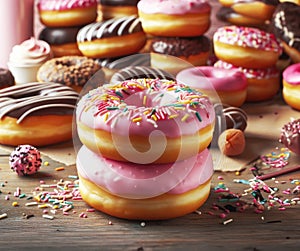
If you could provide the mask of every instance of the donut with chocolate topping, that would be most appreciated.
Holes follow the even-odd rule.
[[[63,142],[72,139],[72,123],[73,113],[78,98],[78,94],[74,90],[69,87],[56,83],[47,82],[43,83],[34,82],[21,85],[17,85],[5,88],[0,91],[0,144],[15,146],[24,144],[28,144],[36,146],[42,146]]]
[[[12,74],[9,69],[1,68],[0,69],[0,89],[11,86],[15,84],[15,80],[13,75]]]
[[[271,23],[271,27],[272,31],[282,42],[283,47],[286,54],[290,56],[291,60],[295,63],[300,62],[300,6],[294,3],[290,2],[284,2],[277,6],[272,19]]]
[[[100,10],[102,14],[102,19],[107,20],[113,18],[119,18],[125,16],[136,15],[138,14],[137,5],[139,1],[140,0],[99,0]]]
[[[58,57],[74,55],[81,56],[82,54],[78,48],[76,37],[79,30],[82,26],[79,26],[75,27],[56,27],[54,28],[46,27],[41,31],[39,35],[39,39],[42,40],[46,41],[51,47],[52,52],[54,57]]]
[[[77,36],[77,42],[79,49],[82,53],[84,55],[88,57],[97,58],[116,57],[128,55],[136,53],[143,48],[146,43],[146,36],[142,28],[139,18],[136,16],[128,16],[130,17],[125,17],[107,20],[102,22],[98,22],[89,24],[80,29]]]

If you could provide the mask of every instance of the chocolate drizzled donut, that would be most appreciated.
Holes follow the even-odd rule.
[[[111,19],[101,22],[93,23],[87,25],[80,29],[77,35],[77,42],[81,42],[90,41],[97,39],[106,38],[117,36],[121,36],[143,31],[139,18],[136,16],[130,16],[126,17]]]
[[[78,97],[78,93],[69,87],[56,83],[46,82],[44,83],[34,82],[22,85],[17,85],[0,90],[0,120],[6,116],[12,117],[17,119],[17,123],[21,123],[27,116],[52,115],[68,115],[73,114]]]

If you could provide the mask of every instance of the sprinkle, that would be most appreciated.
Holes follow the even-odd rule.
[[[82,212],[82,213],[79,214],[79,217],[82,218],[87,218],[87,215],[86,214]]]
[[[142,121],[142,117],[136,117],[138,118],[134,118],[133,117],[132,122],[136,123]]]
[[[23,198],[26,197],[26,194],[22,193],[24,194],[20,194],[19,197],[19,198]]]
[[[202,213],[201,211],[197,210],[194,211],[194,212],[199,215],[203,214]]]
[[[185,122],[189,116],[189,114],[185,114],[181,119],[182,122]]]
[[[223,223],[221,224],[226,225],[229,223],[233,222],[233,221],[232,217],[231,219],[229,219],[225,221],[223,221]]]
[[[12,201],[12,206],[16,207],[19,206],[18,202],[14,201],[13,203]]]
[[[62,167],[57,167],[59,168],[55,168],[55,171],[62,171],[66,168]]]
[[[74,175],[69,175],[68,178],[73,179],[78,179],[78,176]]]
[[[7,217],[8,216],[7,213],[4,213],[0,215],[0,219],[3,219]]]
[[[49,166],[50,165],[48,161],[45,161],[44,164],[45,166]]]
[[[108,221],[108,225],[113,225],[112,221]]]
[[[141,227],[145,227],[146,225],[146,223],[144,222],[142,222],[140,223]]]
[[[43,214],[42,216],[44,219],[53,220],[54,218],[55,217],[47,214]]]
[[[199,121],[200,122],[202,122],[202,119],[199,113],[198,114],[198,110],[195,114],[197,118]]]
[[[28,202],[30,203],[26,203],[25,206],[34,206],[39,204],[36,202]]]
[[[86,208],[86,212],[95,212],[95,209],[91,208],[87,209]]]

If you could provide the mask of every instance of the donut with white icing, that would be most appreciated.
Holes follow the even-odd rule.
[[[76,119],[79,137],[82,143],[94,152],[100,154],[104,157],[120,161],[131,162],[143,164],[156,163],[168,163],[194,156],[206,148],[211,143],[215,117],[213,105],[207,96],[186,86],[171,80],[149,79],[133,79],[127,81],[104,85],[93,90],[81,98],[76,108]]]
[[[41,146],[53,144],[66,141],[72,139],[72,120],[73,114],[78,97],[78,93],[69,87],[56,83],[47,82],[41,83],[36,82],[17,85],[5,88],[0,91],[0,144],[15,146],[25,144],[29,144],[35,146]]]

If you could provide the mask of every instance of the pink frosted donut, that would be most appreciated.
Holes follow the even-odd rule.
[[[176,217],[192,212],[203,204],[209,193],[209,186],[211,178],[213,174],[213,163],[211,153],[206,149],[199,154],[188,159],[174,163],[164,164],[155,164],[143,165],[127,162],[120,162],[104,158],[83,146],[79,151],[77,155],[77,168],[80,179],[80,191],[83,198],[88,204],[99,210],[117,217],[133,219],[164,219]]]
[[[267,68],[262,69],[258,69],[238,67],[226,62],[219,60],[214,65],[214,67],[225,69],[234,69],[244,73],[247,79],[247,96],[246,101],[262,101],[270,99],[275,96],[278,92],[280,88],[280,72],[275,66]]]
[[[279,42],[276,38],[275,35],[256,28],[236,26],[227,26],[219,28],[214,34],[213,38],[214,50],[216,55],[220,60],[239,66],[247,68],[266,68],[274,66],[282,52],[282,48]]]
[[[138,4],[138,13],[142,23],[143,28],[145,32],[155,36],[177,36],[184,37],[199,36],[205,33],[210,26],[210,19],[211,7],[207,0],[184,0],[180,1],[168,0],[163,1],[159,0],[150,1],[146,0],[141,0]]]
[[[300,110],[300,63],[295,64],[291,65],[284,70],[283,75],[283,96],[286,103],[292,107],[298,110]]]
[[[97,12],[98,2],[97,0],[39,0],[37,4],[37,8],[39,13],[41,23],[48,27],[70,27],[88,24],[96,20],[97,16]]]
[[[101,153],[104,157],[122,161],[127,161],[144,164],[155,163],[168,163],[193,156],[206,148],[210,143],[212,138],[215,115],[213,106],[208,97],[197,91],[171,80],[147,79],[133,79],[115,84],[108,84],[91,91],[78,102],[76,117],[79,137],[83,144],[96,153]]]
[[[246,78],[243,73],[237,70],[231,69],[224,69],[218,68],[211,66],[201,66],[199,67],[194,67],[182,70],[177,74],[176,79],[179,83],[186,84],[193,88],[198,90],[206,94],[212,98],[214,103],[218,102],[218,98],[223,103],[232,106],[239,107],[246,101],[247,82]]]
[[[19,146],[15,148],[13,152],[10,155],[9,160],[9,164],[12,170],[14,170],[17,174],[21,176],[25,176],[33,174],[37,172],[40,168],[42,162],[41,158],[40,153],[36,148],[30,145],[19,145]]]

